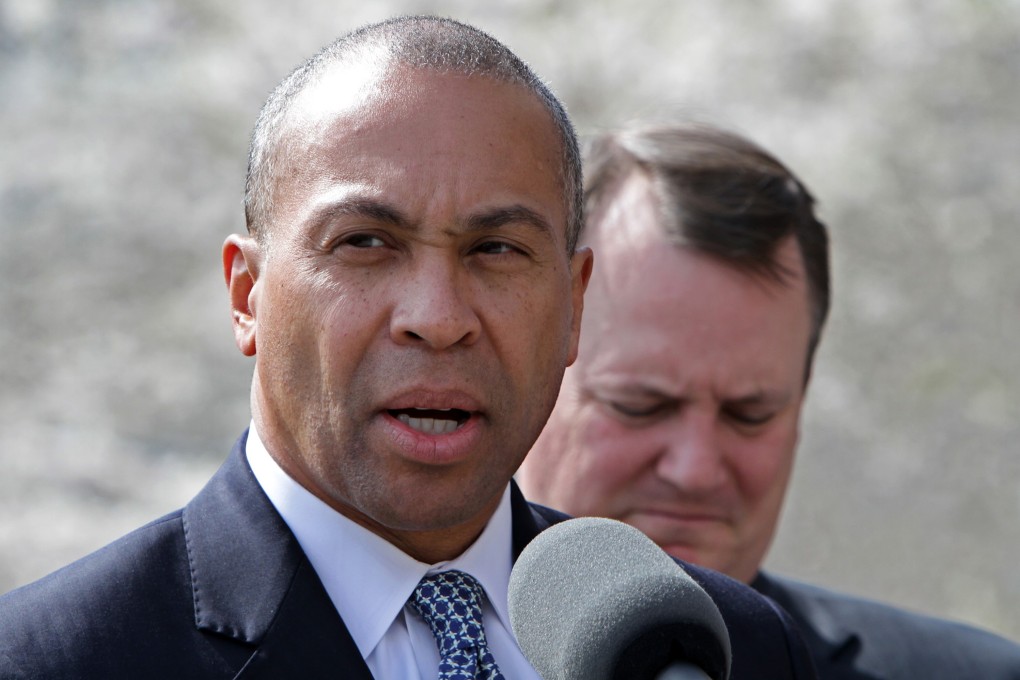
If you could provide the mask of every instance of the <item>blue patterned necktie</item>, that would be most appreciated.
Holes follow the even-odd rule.
[[[473,577],[463,572],[452,570],[427,576],[420,581],[409,601],[413,608],[421,615],[432,631],[440,652],[438,680],[504,680],[487,644],[482,623],[481,601],[484,596],[481,586]]]

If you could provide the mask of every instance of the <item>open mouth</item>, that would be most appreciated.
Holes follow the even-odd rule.
[[[427,434],[449,434],[465,423],[471,416],[470,412],[459,409],[425,409],[410,408],[389,410],[389,414],[412,429]]]

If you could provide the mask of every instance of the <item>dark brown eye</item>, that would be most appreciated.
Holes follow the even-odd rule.
[[[370,234],[354,234],[343,241],[340,245],[347,245],[358,248],[374,248],[384,246],[385,242],[377,236]]]
[[[486,241],[476,246],[475,251],[483,254],[492,255],[503,255],[520,252],[517,248],[508,243],[501,241]]]

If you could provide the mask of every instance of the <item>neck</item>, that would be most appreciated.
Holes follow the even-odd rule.
[[[353,508],[347,507],[336,507],[336,503],[330,504],[339,512],[349,519],[381,537],[414,559],[427,564],[434,564],[454,559],[466,551],[478,538],[484,530],[502,498],[502,494],[498,494],[483,511],[469,521],[454,526],[423,530],[410,530],[396,529],[383,525]]]

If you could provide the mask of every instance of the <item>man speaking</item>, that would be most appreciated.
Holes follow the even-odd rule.
[[[236,343],[254,362],[250,426],[216,476],[189,504],[62,570],[0,598],[0,678],[161,678],[526,679],[538,676],[511,632],[506,605],[511,566],[529,541],[563,515],[528,505],[511,480],[554,405],[564,369],[576,356],[583,295],[592,267],[591,251],[574,247],[580,219],[580,164],[574,132],[560,103],[522,61],[487,34],[452,20],[408,16],[359,29],[324,49],[288,76],[267,100],[252,136],[245,200],[248,234],[229,236],[221,250]],[[811,678],[810,663],[787,616],[749,588],[693,565],[688,572],[719,607],[733,651],[732,678]]]

